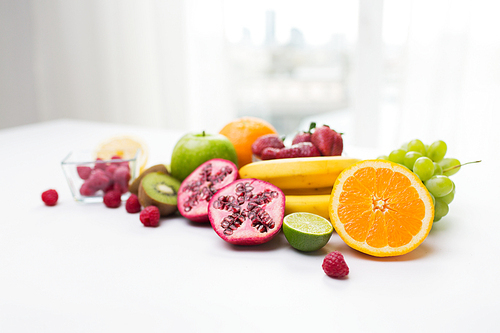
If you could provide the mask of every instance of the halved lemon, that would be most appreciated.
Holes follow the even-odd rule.
[[[339,176],[334,185],[330,199],[329,211],[331,221],[337,233],[350,247],[367,254],[379,257],[402,255],[413,250],[421,244],[427,236],[433,224],[434,208],[431,196],[417,176],[407,168],[393,162],[381,160],[366,160],[354,164],[346,168]]]
[[[122,135],[109,138],[101,142],[95,150],[96,158],[100,158],[106,160],[110,159],[114,156],[119,156],[123,159],[130,159],[134,158],[139,150],[139,153],[137,157],[137,164],[142,172],[146,165],[149,153],[147,145],[143,141],[138,138],[127,135]]]

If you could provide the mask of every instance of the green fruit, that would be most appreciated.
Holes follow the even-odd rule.
[[[285,216],[282,229],[285,236],[290,245],[296,249],[301,251],[308,252],[318,250],[325,246],[328,242],[333,232],[333,226],[327,219],[315,214],[304,212],[297,212]]]
[[[151,167],[143,171],[129,186],[129,191],[133,194],[138,194],[140,184],[144,176],[150,173],[155,172],[159,172],[167,174],[169,174],[169,172],[167,166],[163,164],[159,164]]]
[[[216,158],[226,159],[234,163],[238,166],[237,154],[233,144],[224,136],[220,134],[208,134],[204,132],[198,134],[192,133],[184,135],[177,143],[174,148],[172,155],[170,167],[172,176],[182,181],[201,164],[209,160]]]
[[[177,194],[181,183],[173,177],[167,174],[160,172],[152,172],[145,175],[140,183],[138,194],[138,198],[141,205],[145,207],[153,205],[158,207],[161,216],[166,216],[174,213],[177,209]]]

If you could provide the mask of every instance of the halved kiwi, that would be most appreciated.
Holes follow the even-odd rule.
[[[170,174],[166,165],[162,164],[158,164],[158,165],[151,166],[151,167],[143,171],[129,186],[129,191],[134,194],[138,195],[138,192],[141,181],[144,176],[150,173],[155,172],[159,172],[167,174]]]
[[[177,179],[167,174],[160,172],[152,172],[147,174],[143,177],[138,190],[138,198],[141,205],[145,207],[153,205],[158,207],[161,216],[166,216],[174,213],[177,209],[177,193],[181,184]]]

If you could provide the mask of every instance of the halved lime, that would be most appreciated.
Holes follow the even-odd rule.
[[[327,219],[315,214],[304,212],[297,212],[286,215],[283,222],[283,232],[287,240],[291,246],[298,250],[306,252],[314,251],[322,248],[328,243],[333,231],[333,226]]]

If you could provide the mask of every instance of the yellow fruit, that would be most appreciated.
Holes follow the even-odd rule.
[[[139,139],[128,135],[122,135],[109,138],[101,142],[98,146],[95,151],[96,158],[100,158],[104,160],[108,160],[115,156],[119,156],[123,159],[130,159],[134,158],[139,150],[139,153],[137,157],[137,164],[140,168],[140,172],[142,172],[147,162],[149,153],[147,145]]]
[[[328,186],[330,187],[314,188],[305,188],[287,189],[283,189],[284,194],[287,195],[299,196],[306,195],[326,195],[326,193],[329,197],[332,191],[333,187],[334,186]]]
[[[330,219],[329,212],[329,205],[330,195],[329,194],[325,195],[286,195],[285,210],[285,216],[292,213],[305,212],[313,214],[318,215],[327,219]]]
[[[319,157],[312,157],[296,158],[278,159],[255,162],[243,166],[239,171],[241,178],[255,178],[270,182],[284,191],[291,189],[295,190],[300,189],[309,189],[331,187],[342,170],[354,163],[359,161],[359,159],[340,157],[342,156],[323,156]]]
[[[427,236],[432,226],[434,213],[433,201],[429,193],[418,177],[408,169],[403,166],[389,161],[379,160],[368,160],[359,162],[345,169],[339,176],[335,182],[329,205],[330,220],[339,236],[351,247],[361,252],[378,257],[402,255],[411,251],[420,245]]]

